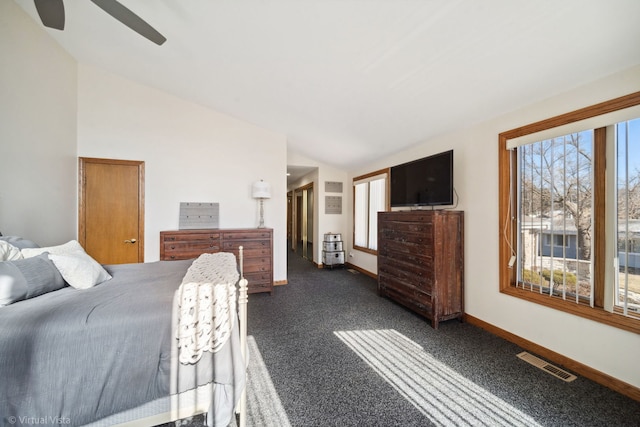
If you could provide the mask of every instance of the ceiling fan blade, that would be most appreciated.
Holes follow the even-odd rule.
[[[166,38],[137,15],[116,0],[90,0],[107,13],[128,27],[156,44],[161,45],[166,41]]]
[[[65,13],[63,0],[34,0],[35,6],[42,22],[47,27],[62,30],[64,29],[65,21]]]

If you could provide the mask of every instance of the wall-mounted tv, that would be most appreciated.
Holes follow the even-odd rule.
[[[453,150],[451,150],[391,167],[390,178],[390,198],[392,207],[423,206],[438,206],[453,205],[454,201],[453,172]]]

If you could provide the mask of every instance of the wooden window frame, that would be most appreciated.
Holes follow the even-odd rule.
[[[516,286],[516,268],[509,268],[509,261],[512,255],[513,242],[517,241],[516,236],[517,230],[514,212],[517,212],[516,188],[512,189],[510,183],[516,181],[517,168],[511,169],[510,164],[516,164],[516,150],[507,150],[508,140],[624,109],[640,105],[640,91],[627,95],[507,131],[498,135],[499,185],[499,286],[502,293],[628,331],[640,333],[640,319],[620,315],[619,311],[609,312],[604,309],[606,246],[606,224],[604,220],[606,212],[605,198],[606,186],[605,178],[606,166],[606,128],[595,129],[594,140],[594,207],[594,246],[593,253],[594,307],[531,292]]]
[[[355,223],[356,219],[355,214],[355,186],[357,181],[361,181],[378,175],[382,175],[386,174],[385,190],[386,202],[385,210],[390,211],[390,168],[385,168],[373,172],[358,176],[353,178],[352,182],[353,218],[353,233],[352,237],[353,245],[353,249],[375,255],[377,255],[378,251],[370,248],[359,246],[355,244]],[[371,239],[371,236],[367,237]]]

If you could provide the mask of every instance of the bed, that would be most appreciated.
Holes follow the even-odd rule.
[[[238,412],[241,426],[245,424],[246,323],[247,283],[242,274],[242,249],[239,255],[240,274],[235,256],[229,253],[205,254],[194,260],[100,266],[74,241],[59,246],[44,248],[23,247],[9,259],[0,263],[0,426],[36,424],[46,425],[93,426],[130,425],[152,426],[204,413],[209,426],[234,425]],[[15,249],[20,243],[3,237],[0,241],[0,256],[7,258],[6,241]],[[82,284],[76,276],[80,276],[94,282],[90,287]]]

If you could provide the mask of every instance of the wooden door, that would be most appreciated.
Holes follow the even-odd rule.
[[[292,243],[293,236],[292,233],[294,228],[293,225],[293,211],[292,213],[293,205],[293,191],[289,191],[287,194],[287,237],[288,247],[292,248],[294,246]]]
[[[300,254],[303,258],[313,261],[313,197],[313,182],[306,185],[295,190],[294,196],[295,200],[295,206],[294,210],[296,218],[294,222],[296,241],[294,250]]]
[[[144,162],[121,160],[86,158],[79,158],[79,242],[92,257],[102,264],[116,264],[144,262]]]
[[[294,250],[301,255],[302,253],[302,243],[303,239],[302,230],[302,209],[303,205],[302,200],[302,193],[296,191],[295,198],[296,202],[295,211],[295,246]]]

